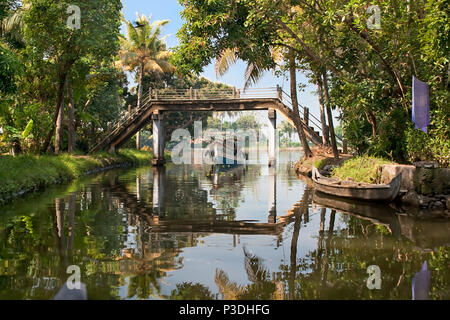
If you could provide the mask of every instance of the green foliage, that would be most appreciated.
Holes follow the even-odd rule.
[[[185,23],[178,33],[180,44],[173,59],[178,68],[183,71],[201,72],[214,58],[221,57],[223,52],[232,52],[247,63],[256,63],[263,69],[269,69],[277,65],[272,53],[278,49],[282,54],[288,48],[295,49],[298,68],[308,73],[326,73],[330,84],[330,105],[340,111],[344,137],[348,140],[349,146],[360,154],[366,153],[403,162],[411,158],[412,141],[407,133],[411,123],[411,81],[413,74],[430,85],[430,97],[433,122],[424,153],[413,155],[422,159],[446,161],[440,150],[447,151],[450,112],[448,108],[448,40],[449,36],[448,1],[443,0],[423,1],[377,1],[382,17],[381,29],[369,29],[366,22],[372,16],[367,11],[367,1],[360,0],[350,1],[296,1],[244,0],[233,2],[222,0],[212,1],[184,0],[179,2],[184,6],[182,17]],[[283,71],[287,70],[285,63],[279,67]]]
[[[313,162],[314,167],[315,167],[320,170],[321,169],[327,164],[327,158],[322,158],[324,159],[320,159]]]
[[[22,135],[21,135],[23,139],[25,139],[30,136],[31,131],[33,127],[33,120],[30,120],[22,133]]]
[[[59,84],[67,80],[73,89],[79,142],[88,145],[90,137],[87,132],[92,133],[99,127],[105,128],[106,122],[117,118],[121,80],[117,70],[111,66],[119,47],[120,10],[122,6],[120,0],[67,1],[27,0],[19,2],[11,1],[2,29],[5,34],[6,44],[0,44],[0,74],[7,70],[9,76],[0,77],[0,91],[5,91],[10,95],[0,101],[0,126],[8,125],[22,132],[32,119],[34,124],[26,144],[20,145],[25,152],[37,152],[53,124],[53,118],[57,97],[62,92]],[[66,12],[69,5],[78,5],[81,11],[81,29],[70,29],[67,23],[70,15]],[[14,89],[22,94],[12,96]],[[88,112],[90,117],[80,118]],[[3,68],[5,59],[7,68]],[[67,138],[63,136],[63,145]]]
[[[16,128],[11,126],[6,126],[2,128],[2,132],[0,138],[0,150],[4,149],[7,150],[11,148],[14,143],[19,143],[24,144],[26,141],[26,139],[33,138],[31,131],[33,127],[33,120],[30,120],[25,128],[22,132]]]
[[[17,157],[5,156],[0,156],[0,181],[2,181],[0,188],[0,200],[5,200],[10,197],[27,192],[44,188],[56,183],[66,182],[84,175],[95,169],[99,169],[108,166],[126,163],[130,165],[147,164],[151,159],[151,154],[147,152],[134,150],[122,149],[116,154],[105,153],[100,153],[90,156],[73,156],[66,154],[58,156],[42,156],[22,155]]]
[[[0,41],[0,94],[4,95],[5,94],[10,94],[15,92],[17,88],[15,81],[16,76],[18,75],[21,69],[19,63],[17,59],[13,53],[2,46]]]
[[[208,288],[203,285],[199,283],[185,282],[176,285],[176,289],[171,291],[170,299],[173,300],[215,300],[213,295]]]
[[[432,117],[432,126],[428,128],[427,134],[421,131],[422,130],[415,129],[411,123],[406,132],[407,157],[410,162],[421,161],[432,159],[438,160],[442,167],[448,167],[450,164],[450,134],[449,115],[450,111],[445,112],[439,109],[432,112],[431,119]],[[449,109],[448,105],[446,108]]]
[[[260,122],[257,120],[254,114],[244,114],[239,117],[236,121],[236,126],[238,129],[249,130],[256,130],[260,128],[261,126]]]
[[[357,157],[347,160],[340,166],[333,169],[332,176],[339,179],[344,180],[351,178],[353,181],[369,183],[380,183],[381,175],[381,167],[385,164],[389,164],[393,162],[380,158],[377,158],[369,156],[360,156],[362,157]]]
[[[26,11],[24,18],[26,27],[24,32],[28,45],[38,54],[54,59],[58,67],[69,65],[84,56],[91,56],[103,59],[108,58],[112,59],[112,54],[116,53],[119,48],[118,33],[119,35],[121,2],[117,0],[70,1],[34,0],[25,0],[24,5],[31,4],[30,9]],[[81,11],[81,28],[73,30],[68,27],[67,22],[69,15],[66,11],[70,5],[77,5]]]

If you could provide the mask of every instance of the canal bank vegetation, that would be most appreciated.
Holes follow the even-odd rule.
[[[380,158],[369,156],[361,156],[352,158],[345,161],[339,166],[332,169],[332,176],[341,180],[349,180],[359,182],[363,182],[368,183],[377,184],[381,183],[381,170],[383,165],[388,164],[393,164],[393,162]]]
[[[396,164],[393,161],[379,157],[369,156],[370,155],[354,156],[341,154],[340,159],[336,161],[329,149],[317,147],[313,147],[314,157],[308,158],[304,158],[297,162],[294,169],[297,175],[310,176],[311,178],[312,166],[316,167],[322,174],[342,180],[346,180],[358,182],[373,183],[380,183],[381,179],[381,172],[383,165],[390,164]]]
[[[152,156],[150,152],[127,149],[123,149],[114,154],[105,152],[96,154],[90,156],[62,154],[58,156],[48,155],[40,156],[36,155],[4,156],[0,156],[0,202],[31,192],[43,189],[51,185],[66,182],[88,174],[95,173],[104,170],[114,168],[145,164],[150,164]]]

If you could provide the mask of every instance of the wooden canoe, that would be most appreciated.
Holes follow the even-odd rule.
[[[401,173],[394,177],[389,184],[372,184],[349,181],[344,181],[325,177],[320,174],[317,168],[313,166],[312,169],[312,178],[315,187],[318,191],[336,196],[355,199],[374,201],[384,201],[389,202],[395,199],[399,191],[402,181],[402,177]]]

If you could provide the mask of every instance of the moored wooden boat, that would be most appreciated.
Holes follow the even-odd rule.
[[[395,199],[399,191],[402,179],[401,173],[394,177],[389,184],[372,184],[334,179],[325,177],[320,174],[317,168],[313,166],[312,169],[312,178],[315,187],[318,191],[336,196],[355,199],[374,201],[385,201],[389,202]]]

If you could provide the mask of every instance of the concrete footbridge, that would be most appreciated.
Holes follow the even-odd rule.
[[[288,122],[295,126],[293,122],[293,114],[290,96],[277,86],[273,88],[257,88],[242,90],[233,88],[229,89],[161,89],[157,90],[151,89],[145,94],[139,108],[131,110],[121,117],[102,138],[101,142],[91,149],[90,153],[105,150],[113,152],[123,145],[149,122],[153,120],[153,165],[164,163],[165,134],[164,129],[164,114],[168,112],[183,112],[206,111],[216,112],[223,111],[247,111],[268,110],[268,115],[270,122],[268,133],[269,147],[269,164],[275,163],[276,149],[276,123],[277,113],[281,114]],[[299,107],[301,122],[308,138],[313,144],[322,145],[321,128],[320,121],[309,113],[309,108]]]

